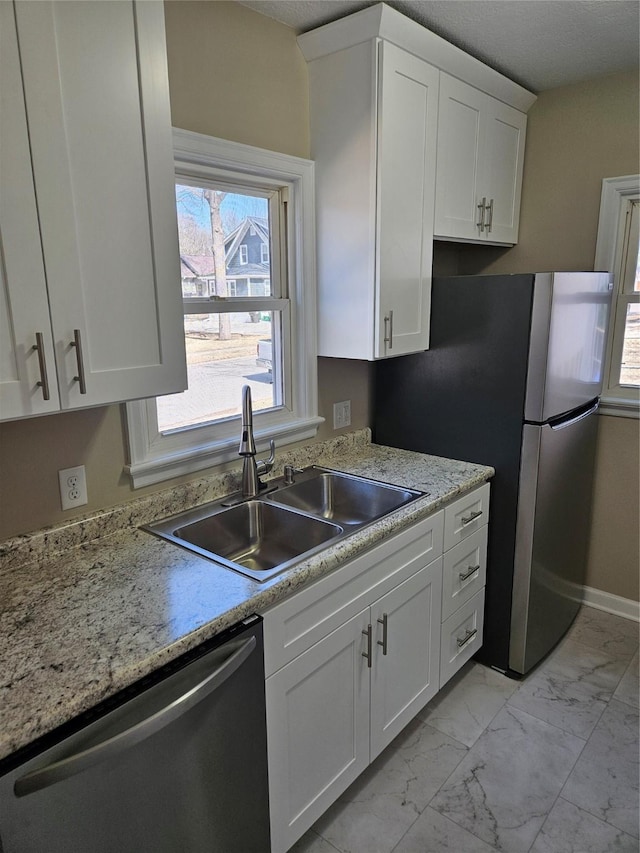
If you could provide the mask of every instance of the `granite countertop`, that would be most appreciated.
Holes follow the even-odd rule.
[[[252,613],[260,613],[301,586],[335,568],[404,527],[437,510],[443,504],[492,477],[493,468],[374,445],[367,429],[326,442],[282,454],[272,474],[277,477],[286,463],[301,467],[312,463],[428,492],[425,496],[362,529],[268,581],[259,583],[140,530],[138,526],[234,491],[238,486],[238,472],[212,476],[70,523],[0,543],[0,760]]]

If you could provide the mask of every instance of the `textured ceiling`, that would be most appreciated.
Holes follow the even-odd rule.
[[[536,92],[638,67],[640,48],[640,4],[635,0],[388,0],[388,4],[532,91]],[[239,0],[242,4],[292,27],[299,34],[368,6],[376,0]]]

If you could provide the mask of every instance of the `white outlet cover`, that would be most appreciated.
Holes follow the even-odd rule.
[[[58,470],[59,480],[61,504],[63,510],[73,509],[80,506],[86,505],[88,501],[85,466],[81,465],[70,468]]]
[[[351,413],[350,406],[351,400],[341,401],[343,402],[334,403],[333,408],[333,425],[334,429],[338,429],[346,427],[351,424]]]

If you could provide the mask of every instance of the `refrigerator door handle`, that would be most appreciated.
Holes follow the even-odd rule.
[[[595,413],[599,407],[599,399],[597,399],[587,409],[582,411],[572,418],[566,419],[549,420],[549,425],[551,429],[558,430],[571,426],[577,423]]]
[[[215,670],[199,683],[189,689],[179,697],[155,713],[129,728],[89,748],[31,772],[16,780],[13,791],[18,798],[51,786],[135,745],[177,719],[219,687],[241,666],[258,645],[254,635],[238,643],[228,643],[233,651]]]

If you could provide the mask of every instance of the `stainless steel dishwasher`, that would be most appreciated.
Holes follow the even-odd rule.
[[[100,706],[98,719],[81,719],[82,728],[12,768],[8,758],[10,768],[0,779],[0,851],[7,853],[205,853],[266,853],[270,851],[262,619],[254,615]]]

